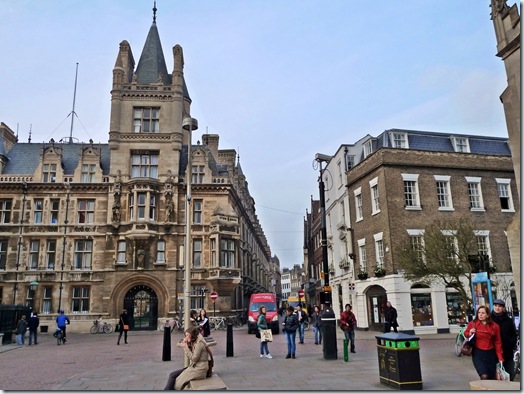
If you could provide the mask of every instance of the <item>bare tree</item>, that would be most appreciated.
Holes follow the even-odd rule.
[[[460,218],[456,220],[439,220],[429,225],[421,236],[410,236],[406,233],[405,238],[396,254],[400,266],[406,279],[415,282],[430,284],[439,278],[446,286],[454,289],[459,293],[464,305],[471,305],[470,289],[472,282],[472,274],[476,272],[475,261],[472,261],[472,256],[478,253],[478,243],[473,224],[469,219]]]

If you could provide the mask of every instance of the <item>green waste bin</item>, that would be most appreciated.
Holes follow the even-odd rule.
[[[377,342],[380,382],[385,385],[403,390],[422,390],[422,380],[420,364],[419,345],[419,337],[414,336],[402,333],[386,333],[376,336]]]

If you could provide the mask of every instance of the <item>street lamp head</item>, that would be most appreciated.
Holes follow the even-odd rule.
[[[38,282],[34,281],[32,281],[29,285],[30,290],[35,291],[37,288],[39,284]]]
[[[332,156],[320,153],[317,153],[315,156],[315,160],[319,162],[327,162],[331,160]]]
[[[184,130],[189,131],[193,131],[198,129],[198,123],[197,119],[189,117],[187,117],[183,119],[183,121],[182,126]]]

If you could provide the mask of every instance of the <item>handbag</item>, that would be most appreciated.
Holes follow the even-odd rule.
[[[260,331],[261,338],[261,342],[271,342],[273,341],[273,337],[271,329],[264,329]]]
[[[123,326],[125,331],[129,330],[129,325],[125,325]]]
[[[462,354],[466,356],[471,356],[472,354],[473,347],[469,339],[465,339],[462,344],[461,351]]]
[[[505,381],[510,381],[510,377],[509,373],[505,371],[503,364],[499,362],[497,365],[496,370],[496,380]]]
[[[121,330],[121,326],[119,322],[116,326],[115,332],[116,331],[117,332]]]

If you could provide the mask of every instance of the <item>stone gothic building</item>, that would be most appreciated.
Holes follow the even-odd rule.
[[[75,321],[71,330],[84,331],[100,316],[105,320],[117,317],[124,307],[130,312],[133,328],[156,329],[159,319],[172,318],[181,313],[184,294],[184,268],[186,178],[191,175],[192,191],[191,262],[191,308],[214,308],[219,315],[232,315],[247,307],[250,295],[257,292],[268,292],[275,288],[273,273],[277,268],[255,210],[255,204],[234,149],[220,149],[218,134],[205,134],[190,150],[193,164],[188,170],[188,131],[183,129],[183,119],[190,116],[191,99],[184,78],[184,60],[182,48],[177,44],[172,48],[173,68],[168,72],[154,16],[141,56],[136,64],[129,42],[121,41],[113,72],[109,143],[77,143],[71,138],[58,142],[52,140],[47,143],[21,143],[10,128],[2,123],[0,129],[0,304],[28,304],[40,313],[42,324],[55,318],[58,310],[63,309]],[[215,306],[209,297],[210,290],[219,294]]]

